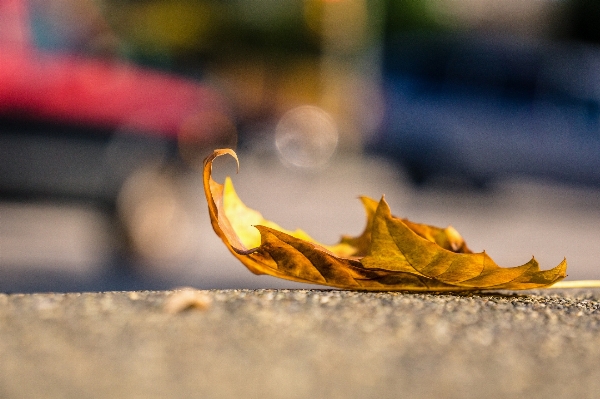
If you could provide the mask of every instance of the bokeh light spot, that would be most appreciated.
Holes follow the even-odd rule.
[[[331,116],[321,108],[314,106],[300,106],[285,113],[277,125],[275,133],[275,143],[281,159],[286,164],[304,168],[319,168],[328,163],[336,151],[338,140],[338,130],[335,122]]]

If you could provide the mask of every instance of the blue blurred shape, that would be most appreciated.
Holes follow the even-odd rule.
[[[370,151],[390,156],[402,165],[415,183],[424,183],[442,177],[480,187],[499,179],[525,176],[600,187],[600,49],[578,43],[555,43],[501,36],[447,35],[407,35],[388,41],[384,55],[384,88],[386,100],[385,118],[381,131],[367,144]]]

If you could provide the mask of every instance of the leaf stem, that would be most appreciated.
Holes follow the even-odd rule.
[[[600,288],[600,280],[574,280],[570,281],[560,281],[546,288]]]

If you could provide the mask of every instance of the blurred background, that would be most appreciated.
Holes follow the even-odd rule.
[[[335,243],[341,234],[360,234],[365,222],[358,195],[385,196],[396,215],[429,224],[456,227],[474,251],[485,250],[500,266],[520,266],[534,254],[545,269],[568,257],[570,279],[598,279],[600,203],[600,2],[587,0],[0,0],[0,292],[165,289],[181,286],[204,288],[298,287],[302,285],[251,274],[229,254],[210,228],[200,173],[203,158],[219,146],[237,149],[242,169],[237,176],[233,160],[218,159],[214,166],[217,181],[230,174],[244,202],[290,230],[299,226],[324,243]]]

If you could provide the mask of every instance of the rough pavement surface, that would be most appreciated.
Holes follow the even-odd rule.
[[[445,294],[365,293],[330,290],[226,290],[200,291],[200,304],[177,291],[61,294],[0,295],[0,398],[434,398],[600,398],[600,290],[575,289],[485,294]],[[183,309],[187,303],[200,306]]]

